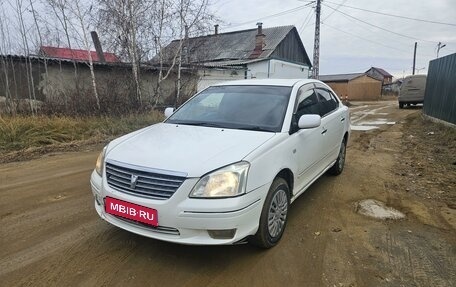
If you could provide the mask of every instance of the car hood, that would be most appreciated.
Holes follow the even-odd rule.
[[[160,123],[123,137],[113,142],[109,145],[105,160],[112,160],[144,167],[186,173],[188,177],[199,177],[211,171],[241,160],[254,150],[273,137],[276,133],[229,129]]]

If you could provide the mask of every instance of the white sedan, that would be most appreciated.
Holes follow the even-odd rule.
[[[335,93],[325,84],[316,80],[277,80],[267,79],[226,82],[211,86],[197,94],[175,111],[167,108],[165,121],[113,140],[101,152],[91,177],[91,185],[97,213],[107,222],[134,233],[161,240],[184,244],[234,244],[248,241],[265,248],[275,246],[282,237],[286,226],[290,204],[324,173],[340,174],[344,167],[346,145],[350,132],[348,108],[341,103]]]

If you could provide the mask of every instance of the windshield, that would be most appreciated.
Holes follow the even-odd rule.
[[[241,129],[274,132],[279,132],[281,129],[288,103],[292,87],[270,86],[217,86],[215,87],[210,87],[193,98],[175,112],[166,122],[177,124],[205,126],[224,128]]]

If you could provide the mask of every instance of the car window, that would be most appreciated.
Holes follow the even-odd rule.
[[[257,86],[219,86],[211,87],[203,91],[191,99],[172,115],[166,122],[179,124],[208,126],[238,129],[250,129],[255,130],[280,132],[291,93],[291,87],[271,86]]]
[[[319,107],[317,95],[312,85],[304,85],[298,90],[296,98],[296,102],[294,112],[291,123],[290,132],[291,134],[299,130],[298,125],[299,118],[303,115],[308,114],[319,114]]]
[[[337,106],[340,102],[340,100],[338,96],[334,93],[330,91],[329,92],[332,97],[333,97],[337,104]]]
[[[333,97],[329,91],[319,88],[318,87],[317,92],[320,109],[320,114],[322,117],[337,109],[338,104],[337,100]]]
[[[296,114],[298,118],[301,116],[305,114],[319,114],[319,107],[318,102],[317,95],[314,89],[312,88],[301,88],[298,92],[298,100],[295,114]]]

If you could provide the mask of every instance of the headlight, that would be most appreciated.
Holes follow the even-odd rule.
[[[107,147],[108,146],[105,146],[102,151],[99,155],[96,162],[96,165],[95,169],[97,173],[101,176],[102,176],[103,168],[104,159]]]
[[[229,197],[236,196],[245,193],[247,179],[247,175],[250,164],[247,162],[240,162],[222,168],[202,177],[195,186],[190,194],[190,197],[206,198]]]

